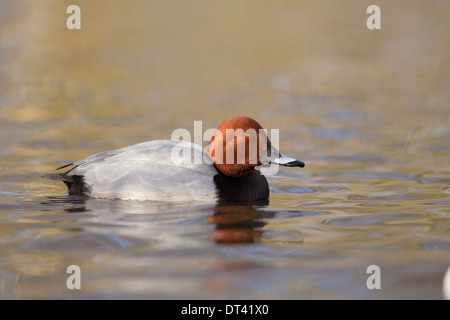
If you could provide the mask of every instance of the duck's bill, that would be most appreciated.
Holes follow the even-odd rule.
[[[288,157],[280,153],[279,154],[279,158],[272,159],[271,162],[272,163],[276,163],[283,166],[292,167],[304,167],[305,165],[305,163],[301,161],[299,161],[293,158]]]

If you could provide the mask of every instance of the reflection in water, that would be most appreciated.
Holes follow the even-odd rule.
[[[66,197],[48,197],[46,201],[41,202],[42,207],[47,207],[44,211],[58,210],[62,206],[65,213],[81,213],[78,217],[80,221],[91,221],[98,223],[113,225],[120,224],[125,221],[139,224],[144,223],[151,224],[165,218],[158,215],[167,215],[166,219],[170,217],[184,215],[187,220],[183,224],[203,223],[201,217],[214,210],[214,215],[207,216],[207,222],[216,226],[212,239],[217,243],[252,243],[263,235],[262,228],[267,224],[260,219],[273,218],[274,212],[258,210],[252,205],[226,205],[218,207],[200,206],[194,206],[190,204],[175,204],[157,203],[145,201],[130,201],[95,199],[79,196],[68,196]],[[82,231],[82,229],[64,229],[63,231]],[[262,208],[262,203],[257,203],[258,208]],[[144,229],[149,230],[150,225],[146,225]],[[198,213],[194,218],[193,213]]]
[[[214,240],[218,243],[251,243],[261,237],[263,232],[261,229],[267,224],[259,219],[262,215],[262,212],[257,211],[253,206],[238,206],[232,205],[234,206],[225,206],[213,208],[215,211],[214,215],[209,217],[209,223],[215,224],[216,227]]]

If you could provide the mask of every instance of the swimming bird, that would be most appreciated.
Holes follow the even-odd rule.
[[[162,202],[197,202],[226,203],[268,201],[269,195],[269,188],[267,180],[256,167],[263,165],[280,165],[290,167],[305,167],[304,163],[284,155],[272,145],[261,125],[254,119],[247,117],[232,117],[223,122],[217,129],[206,148],[190,142],[175,140],[157,140],[140,143],[114,150],[98,153],[81,160],[65,165],[56,170],[71,167],[67,172],[47,174],[43,177],[64,182],[68,189],[69,194],[89,196],[95,198],[133,200],[146,200]]]

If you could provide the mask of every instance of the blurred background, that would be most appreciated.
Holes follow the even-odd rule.
[[[90,288],[83,291],[86,297],[121,297],[180,298],[193,297],[304,298],[441,298],[441,279],[450,261],[449,217],[450,147],[450,2],[445,0],[245,1],[97,1],[1,0],[0,7],[0,189],[0,298],[49,298],[74,294],[45,284],[60,282],[63,265],[90,252],[83,269],[92,271]],[[64,185],[39,178],[62,164],[103,151],[153,139],[169,139],[174,128],[193,130],[194,120],[203,120],[203,129],[214,128],[233,115],[251,116],[268,129],[280,129],[281,152],[306,162],[304,170],[284,170],[270,180],[272,196],[270,206],[258,210],[235,208],[238,213],[250,214],[253,224],[244,234],[257,242],[249,247],[216,247],[223,234],[212,230],[205,220],[208,210],[149,208],[134,204],[91,202],[66,196]],[[389,271],[390,291],[370,292],[364,287],[365,268],[356,278],[352,276],[373,262],[381,261]],[[149,280],[142,260],[158,269],[179,260],[188,265],[190,280],[184,283],[186,269],[170,269],[168,274],[154,271],[164,279],[140,289],[128,287]],[[138,220],[149,225],[157,219],[167,234],[160,237],[154,229],[135,234],[137,220],[130,210],[152,218]],[[366,8],[373,3],[381,7],[381,30],[368,30]],[[67,8],[71,3],[81,7],[81,30],[67,30]],[[101,225],[129,227],[125,235],[114,229],[101,229]],[[173,253],[151,260],[160,247]],[[192,251],[187,258],[183,246],[195,239]],[[180,224],[193,230],[191,235],[172,226]],[[185,287],[174,289],[173,273]],[[255,268],[259,272],[256,279],[246,275]],[[130,251],[143,259],[129,261]],[[335,274],[341,274],[345,282],[336,281]],[[173,213],[158,218],[158,213],[168,211]],[[118,255],[103,255],[112,248]],[[321,266],[333,256],[333,263]],[[201,263],[189,260],[200,257]]]

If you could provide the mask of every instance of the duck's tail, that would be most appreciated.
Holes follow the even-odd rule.
[[[69,171],[62,173],[51,173],[43,174],[42,177],[48,179],[59,181],[62,181],[67,187],[70,194],[77,195],[85,195],[88,193],[88,189],[85,183],[82,175],[69,175]]]

